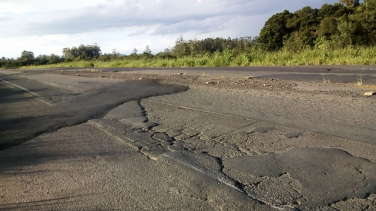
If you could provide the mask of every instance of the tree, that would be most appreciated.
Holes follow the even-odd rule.
[[[307,32],[294,31],[290,36],[284,43],[284,49],[288,50],[289,51],[297,52],[304,49],[307,45],[304,38],[307,35],[303,34]]]
[[[335,12],[336,12],[338,8],[336,6],[329,4],[324,4],[318,11],[318,15],[320,19],[322,19],[326,17],[332,17]]]
[[[316,35],[320,37],[324,37],[328,39],[329,38],[337,33],[337,21],[335,18],[331,17],[325,17],[320,23],[318,31],[317,30]]]
[[[137,59],[139,58],[138,50],[135,48],[134,47],[132,54],[131,52],[130,58]]]
[[[176,40],[175,45],[172,50],[173,54],[177,57],[183,57],[189,55],[190,55],[190,50],[188,42],[187,42],[184,40],[182,35],[180,35],[180,37]]]
[[[309,29],[317,25],[318,23],[317,19],[319,10],[315,9],[313,9],[310,7],[305,7],[295,12],[292,17],[287,20],[287,26],[288,28],[292,28],[294,31],[298,30],[302,31],[303,30]]]
[[[47,55],[38,55],[35,59],[34,64],[37,65],[44,65],[48,64],[49,59]]]
[[[364,3],[357,8],[352,18],[357,24],[358,29],[356,35],[357,33],[357,37],[358,43],[362,41],[369,45],[375,45],[376,43],[376,0],[364,0]]]
[[[118,57],[120,55],[119,51],[118,51],[115,49],[113,49],[112,52],[112,56],[114,57]]]
[[[350,20],[345,16],[338,20],[337,27],[338,33],[335,35],[331,37],[333,41],[337,48],[344,48],[350,45],[353,45],[354,43],[354,31],[353,22]]]
[[[133,55],[137,55],[138,51],[136,48],[134,48],[132,54]]]
[[[150,54],[152,53],[149,46],[148,44],[145,48],[144,52],[143,53],[148,55],[152,55]]]
[[[318,11],[320,10],[315,9],[310,8],[312,7],[305,7],[300,10],[296,11],[291,18],[287,20],[287,27],[291,29],[294,32],[298,32],[298,35],[298,36],[301,42],[301,43],[305,45],[300,47],[304,47],[308,45],[313,46],[316,38],[315,36],[315,32],[316,32],[319,24],[318,15]],[[293,35],[296,37],[297,35]]]
[[[68,59],[89,59],[98,58],[101,54],[102,53],[100,47],[95,44],[93,45],[86,45],[81,44],[79,47],[65,48],[63,48],[63,53],[65,58]]]
[[[293,14],[286,10],[284,12],[273,15],[265,24],[261,31],[258,39],[262,47],[267,50],[277,50],[283,47],[283,42],[288,38],[290,34],[293,30],[292,29],[287,27],[287,22],[293,15]]]
[[[34,58],[34,54],[33,52],[24,50],[21,54],[21,60],[33,60]]]
[[[157,59],[158,58],[165,59],[176,59],[176,57],[172,55],[172,51],[168,48],[164,49],[164,51],[156,54]]]
[[[141,56],[145,58],[149,58],[153,56],[149,46],[147,45],[144,50]]]
[[[165,54],[171,54],[172,52],[169,48],[165,48],[164,51]]]
[[[52,53],[49,57],[48,64],[56,64],[60,62],[61,62],[61,60],[60,56],[53,54]]]
[[[21,54],[21,57],[19,59],[22,65],[30,65],[34,63],[34,54],[33,52],[24,50]]]

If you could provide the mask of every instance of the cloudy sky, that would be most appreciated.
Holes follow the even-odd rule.
[[[52,53],[62,55],[62,48],[83,44],[88,45],[96,43],[101,47],[103,53],[111,53],[113,48],[124,54],[129,54],[135,48],[142,52],[148,44],[153,53],[161,52],[168,47],[172,47],[179,36],[183,35],[184,39],[203,39],[209,37],[228,37],[257,36],[267,19],[274,14],[285,9],[293,12],[305,6],[310,6],[314,8],[319,8],[325,3],[334,4],[337,0],[241,0],[0,0],[0,56],[18,58],[23,50],[33,51],[35,55]]]

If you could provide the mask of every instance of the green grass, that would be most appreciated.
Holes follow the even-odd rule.
[[[96,60],[88,61],[76,61],[51,65],[35,66],[28,66],[22,68],[57,67],[93,68],[93,66],[96,68],[121,67],[209,67],[232,66],[286,66],[309,65],[367,65],[376,64],[376,47],[350,47],[343,49],[330,50],[312,49],[308,49],[298,52],[288,51],[284,49],[276,52],[268,52],[260,50],[255,50],[250,53],[241,53],[237,55],[230,51],[223,52],[221,53],[217,52],[211,55],[207,55],[203,57],[194,57],[188,56],[183,58],[173,59],[161,59],[157,58],[145,59],[137,59],[121,58],[106,62]]]

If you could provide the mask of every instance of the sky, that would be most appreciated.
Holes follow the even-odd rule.
[[[42,54],[51,54],[62,55],[62,49],[67,47],[96,44],[101,47],[103,53],[111,53],[114,49],[122,54],[130,54],[135,47],[141,54],[148,45],[154,54],[174,46],[176,40],[182,35],[185,40],[221,37],[225,38],[229,37],[234,38],[248,36],[258,36],[265,22],[273,15],[286,9],[293,12],[307,6],[314,8],[320,8],[324,3],[332,4],[338,2],[338,0],[241,0],[0,0],[0,57],[13,58],[18,58],[23,50],[32,51],[35,56]]]

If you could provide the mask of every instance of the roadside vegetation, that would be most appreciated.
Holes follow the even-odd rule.
[[[75,47],[63,49],[63,56],[53,55],[40,55],[35,57],[32,51],[23,51],[20,58],[8,60],[3,57],[0,61],[0,67],[6,68],[19,67],[81,67],[85,68],[124,67],[208,67],[231,66],[312,65],[352,65],[361,64],[365,65],[376,64],[376,0],[364,0],[362,4],[357,0],[341,0],[333,5],[325,4],[319,9],[314,9],[310,7],[305,7],[293,13],[286,10],[271,17],[265,24],[258,37],[225,38],[209,38],[201,40],[185,40],[181,35],[176,41],[173,47],[153,55],[148,45],[141,54],[136,48],[131,55],[120,55],[116,50],[108,54],[102,54],[100,47],[96,45],[82,45]]]

